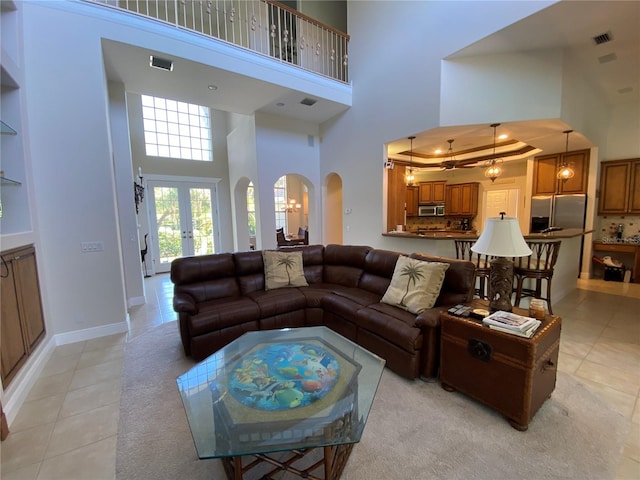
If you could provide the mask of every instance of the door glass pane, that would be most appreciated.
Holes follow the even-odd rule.
[[[193,254],[200,255],[211,254],[215,252],[213,229],[213,220],[211,208],[212,205],[210,188],[190,188],[190,195],[191,212],[192,222]]]
[[[158,228],[158,238],[160,258],[160,263],[169,263],[174,259],[183,256],[178,195],[178,188],[174,187],[154,187],[154,192],[157,224]]]

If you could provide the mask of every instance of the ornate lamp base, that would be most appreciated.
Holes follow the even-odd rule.
[[[499,310],[504,311],[511,312],[512,308],[511,299],[513,287],[513,263],[510,259],[502,257],[497,257],[491,261],[489,298],[490,302],[489,307],[491,313]]]

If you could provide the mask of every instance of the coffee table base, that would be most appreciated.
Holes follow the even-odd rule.
[[[343,444],[314,448],[293,450],[286,452],[276,452],[280,455],[286,455],[286,459],[278,459],[267,454],[257,453],[245,457],[254,457],[252,461],[243,466],[242,461],[243,457],[221,457],[228,480],[243,480],[248,472],[259,465],[270,464],[273,468],[256,480],[272,480],[274,475],[284,470],[307,480],[336,480],[340,478],[353,448],[353,444]],[[323,451],[322,458],[305,468],[298,468],[294,465],[308,455],[319,450]],[[324,476],[318,476],[311,472],[322,468]]]

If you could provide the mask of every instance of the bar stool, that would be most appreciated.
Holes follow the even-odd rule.
[[[487,299],[487,286],[490,274],[490,258],[486,255],[477,254],[471,251],[471,248],[475,242],[475,240],[455,240],[456,258],[459,259],[472,261],[476,265],[476,270],[475,274],[478,281],[478,288],[475,289],[475,294],[482,299]]]
[[[556,263],[561,242],[561,240],[556,241],[540,242],[526,242],[532,251],[532,255],[528,257],[521,257],[514,259],[514,276],[516,280],[516,286],[514,290],[516,294],[514,305],[519,306],[522,298],[529,297],[541,299],[547,302],[549,313],[552,314],[551,295],[551,286],[555,263]],[[535,288],[524,288],[524,283],[526,279],[531,279],[535,281]],[[546,297],[542,297],[542,280],[546,280]]]

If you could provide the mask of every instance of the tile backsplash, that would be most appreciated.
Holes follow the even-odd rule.
[[[594,226],[594,240],[598,240],[606,238],[615,238],[617,235],[618,225],[622,225],[623,229],[622,238],[629,238],[640,234],[640,216],[622,216],[608,215],[606,216],[599,216]]]

